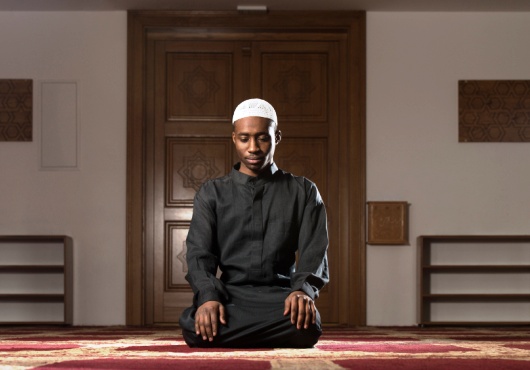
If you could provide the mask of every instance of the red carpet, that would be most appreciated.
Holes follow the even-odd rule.
[[[0,369],[175,369],[254,370],[277,369],[319,369],[352,369],[375,370],[387,369],[472,370],[530,370],[530,328],[499,328],[481,329],[451,328],[447,329],[433,328],[393,328],[325,329],[324,334],[314,349],[191,349],[186,346],[177,328],[85,327],[0,327]]]

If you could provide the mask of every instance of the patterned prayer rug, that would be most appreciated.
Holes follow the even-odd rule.
[[[249,370],[284,369],[298,370],[357,369],[379,370],[386,369],[440,370],[444,369],[467,370],[530,370],[530,328],[413,328],[379,328],[375,327],[351,329],[327,328],[315,348],[307,349],[189,349],[183,341],[178,328],[168,327],[145,328],[127,327],[0,327],[0,369],[163,369],[204,369],[225,370],[230,369]]]

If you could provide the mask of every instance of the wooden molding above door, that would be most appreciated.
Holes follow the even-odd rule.
[[[147,246],[153,245],[152,222],[149,215],[153,207],[149,184],[151,173],[146,162],[150,155],[152,136],[148,114],[150,110],[148,98],[154,88],[154,78],[146,67],[154,40],[208,40],[215,36],[218,40],[229,39],[236,33],[248,35],[289,35],[292,41],[304,36],[299,35],[316,34],[323,41],[333,40],[346,46],[340,49],[341,73],[347,80],[344,91],[338,100],[340,129],[338,144],[341,160],[329,164],[339,175],[337,193],[340,201],[336,219],[328,220],[340,224],[337,245],[329,246],[337,249],[339,268],[342,281],[340,294],[345,297],[340,300],[338,325],[355,326],[366,325],[366,279],[365,208],[366,197],[365,180],[365,159],[366,15],[361,11],[319,12],[273,12],[258,15],[240,14],[233,12],[130,11],[128,15],[128,98],[127,149],[127,252],[126,324],[131,325],[153,324],[153,299],[151,290],[146,288],[146,282],[153,273],[153,255]],[[244,96],[227,97],[230,103],[248,98],[252,92],[248,91]]]

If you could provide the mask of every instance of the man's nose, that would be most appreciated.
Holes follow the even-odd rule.
[[[250,139],[249,144],[249,149],[248,147],[249,152],[256,152],[260,150],[258,143],[259,142],[255,139]]]

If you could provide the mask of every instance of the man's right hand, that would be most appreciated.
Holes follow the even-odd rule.
[[[219,301],[207,301],[198,308],[195,317],[195,324],[196,334],[201,336],[205,340],[213,341],[213,337],[217,335],[219,322],[224,325],[226,325],[225,310],[224,306]]]

